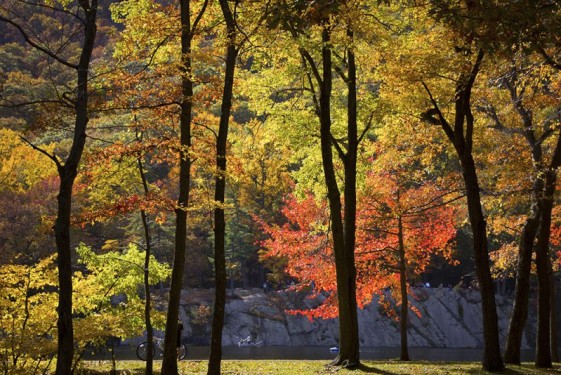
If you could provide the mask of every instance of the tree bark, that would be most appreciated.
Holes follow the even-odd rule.
[[[461,74],[456,87],[455,104],[455,113],[453,127],[447,122],[436,101],[425,84],[425,88],[429,94],[431,101],[438,116],[437,121],[442,127],[446,135],[454,146],[462,168],[462,174],[466,190],[469,219],[473,234],[476,273],[479,284],[482,301],[484,352],[482,365],[486,371],[501,371],[504,367],[500,352],[498,322],[493,284],[491,276],[486,227],[486,223],[481,204],[480,191],[476,169],[472,154],[474,118],[471,109],[471,92],[482,62],[484,54],[483,50],[479,50],[476,60],[469,75]]]
[[[532,205],[531,215],[527,219],[523,227],[519,244],[517,273],[513,306],[513,310],[510,318],[508,332],[505,346],[504,359],[506,363],[517,364],[521,364],[521,346],[522,338],[528,314],[528,304],[530,285],[530,276],[533,248],[539,222],[539,217],[540,209],[537,200],[537,195],[538,191],[534,191],[533,198],[535,195],[535,200]]]
[[[147,339],[147,353],[154,353],[153,336],[153,329],[151,321],[151,293],[149,281],[149,270],[151,250],[151,240],[150,231],[147,214],[144,209],[140,210],[146,244],[143,275],[145,299],[144,308],[144,316]],[[145,196],[149,194],[148,186],[144,172],[141,157],[138,157],[138,167]],[[145,375],[153,375],[153,357],[148,354],[146,360]]]
[[[227,155],[227,141],[230,115],[232,104],[235,68],[238,51],[236,44],[236,28],[234,16],[229,8],[228,0],[218,0],[226,23],[228,43],[226,57],[225,75],[219,127],[216,149],[216,159],[217,175],[215,181],[215,202],[217,206],[214,210],[214,237],[215,293],[214,308],[212,324],[210,354],[207,374],[212,375],[219,375],[221,371],[222,345],[222,335],[223,331],[227,281],[225,251],[225,237],[226,225],[223,205],[225,198]]]
[[[180,120],[180,132],[179,193],[176,210],[176,219],[174,255],[168,305],[164,343],[164,352],[162,366],[162,375],[174,375],[178,374],[177,361],[177,328],[179,317],[179,309],[186,255],[187,219],[187,209],[189,202],[191,157],[190,156],[193,85],[191,74],[191,32],[190,9],[190,0],[180,0],[181,36],[181,49],[183,66],[181,79],[182,93]]]
[[[55,225],[55,237],[58,257],[59,301],[57,309],[58,313],[57,329],[58,335],[58,342],[56,374],[59,375],[71,374],[74,349],[72,310],[72,279],[71,256],[70,225],[72,198],[72,191],[78,168],[85,145],[87,124],[89,120],[88,109],[88,89],[89,67],[97,29],[96,25],[98,0],[87,1],[83,0],[79,2],[85,13],[84,40],[77,69],[77,96],[75,104],[75,122],[73,139],[69,154],[64,165],[57,164],[60,181],[57,214]]]
[[[481,206],[480,193],[476,172],[475,165],[471,155],[465,155],[461,162],[467,194],[468,208],[469,216],[474,238],[474,251],[476,270],[482,300],[484,345],[483,367],[489,371],[501,371],[504,367],[500,352],[498,322],[493,283],[490,271],[490,267],[486,229],[486,223]]]
[[[356,298],[356,271],[354,263],[354,230],[356,215],[356,194],[353,198],[352,187],[346,184],[352,184],[357,175],[351,176],[351,181],[345,181],[346,188],[345,192],[350,200],[345,203],[350,206],[345,210],[347,223],[343,224],[341,197],[337,184],[333,158],[331,131],[331,116],[330,105],[332,86],[332,62],[329,30],[324,26],[322,34],[322,54],[323,74],[319,101],[320,109],[320,132],[322,161],[331,217],[331,225],[335,258],[339,317],[340,350],[338,356],[334,359],[333,364],[348,367],[355,367],[360,365],[357,309]],[[351,161],[349,157],[345,158],[345,177],[348,178],[354,165],[356,169],[356,148],[354,154],[355,160]],[[352,93],[348,100],[350,105],[357,105]],[[356,132],[356,117],[355,124],[349,124],[349,129],[354,126]]]
[[[545,174],[545,186],[542,201],[542,209],[537,237],[536,252],[536,260],[538,283],[538,312],[535,367],[544,367],[548,368],[552,367],[550,340],[551,290],[551,268],[549,252],[551,227],[551,219],[554,202],[554,198],[557,176],[557,170],[561,165],[561,131],[558,136],[554,152],[548,169]]]
[[[520,364],[520,350],[522,337],[528,314],[528,303],[530,283],[531,259],[542,210],[542,197],[545,184],[543,173],[543,152],[541,144],[536,138],[532,113],[524,108],[522,95],[518,92],[515,81],[517,74],[515,70],[510,75],[512,80],[505,81],[505,85],[510,94],[511,102],[522,122],[524,131],[524,136],[531,150],[532,160],[536,174],[535,180],[532,188],[530,213],[523,227],[519,244],[518,260],[514,302],[506,341],[504,358],[506,363]]]
[[[406,268],[405,249],[403,235],[403,225],[402,218],[399,216],[398,223],[399,263],[400,275],[401,308],[400,315],[400,336],[401,340],[400,351],[400,360],[405,361],[409,361],[410,359],[408,351],[407,325],[408,313],[407,279],[406,278]]]
[[[546,197],[548,193],[553,194],[555,186],[552,189],[548,186],[550,181],[546,181],[546,187],[542,213],[538,233],[536,249],[536,263],[538,283],[538,302],[537,323],[536,346],[536,354],[535,363],[536,367],[543,367],[548,368],[552,367],[550,344],[550,313],[551,309],[550,300],[551,287],[550,282],[551,278],[550,271],[549,248],[549,242],[551,219],[551,213],[553,205],[553,200]],[[555,172],[549,171],[546,180],[549,180]]]
[[[550,307],[550,337],[551,357],[553,362],[559,362],[557,330],[558,321],[557,316],[557,303],[556,299],[557,293],[557,283],[555,275],[550,268],[551,280]],[[551,267],[551,261],[550,264]]]

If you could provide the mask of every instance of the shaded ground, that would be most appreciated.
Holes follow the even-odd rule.
[[[402,375],[421,374],[434,375],[489,374],[481,369],[480,363],[468,362],[413,362],[405,363],[397,361],[363,361],[363,365],[359,369],[353,370],[342,369],[326,365],[326,361],[287,361],[275,360],[261,361],[251,360],[239,361],[223,360],[222,374],[233,374],[261,375],[270,374],[287,375],[330,374],[334,373],[341,374],[355,374],[366,373],[386,375]],[[501,374],[514,375],[530,375],[561,374],[561,366],[557,363],[553,369],[537,369],[531,364],[526,363],[521,366],[511,366]],[[139,375],[144,373],[144,364],[139,361],[117,361],[115,374]],[[78,375],[97,375],[110,373],[111,365],[107,362],[93,361],[84,363],[84,368],[77,372]],[[181,374],[206,374],[207,361],[182,361],[179,368]],[[160,361],[156,361],[154,368],[158,370],[154,373],[159,375]]]

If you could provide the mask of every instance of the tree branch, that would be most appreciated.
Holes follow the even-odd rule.
[[[34,48],[44,53],[55,60],[64,65],[70,68],[77,70],[79,65],[73,64],[67,61],[54,53],[48,49],[34,42],[23,29],[20,25],[13,21],[2,16],[0,16],[0,22],[4,22],[9,24],[15,27],[20,33],[26,42],[28,44]]]
[[[41,148],[35,145],[28,140],[22,136],[20,136],[21,141],[22,140],[33,148],[46,156],[54,162],[56,166],[58,171],[60,172],[63,168],[62,164],[59,161],[55,154],[49,154],[48,152]]]

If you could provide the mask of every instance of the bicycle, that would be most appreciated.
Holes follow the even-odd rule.
[[[154,358],[157,352],[161,358],[163,354],[164,350],[164,339],[154,337],[153,350],[151,354],[150,358]],[[139,359],[145,361],[148,359],[148,342],[146,341],[139,344],[136,349],[136,354]],[[186,345],[182,343],[178,348],[178,360],[181,360],[185,358],[187,353],[187,349]]]

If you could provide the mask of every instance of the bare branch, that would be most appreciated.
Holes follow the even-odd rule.
[[[20,33],[26,42],[27,43],[34,48],[44,53],[55,60],[64,65],[73,69],[78,69],[78,64],[73,64],[62,58],[54,53],[48,49],[34,42],[23,29],[20,25],[13,21],[2,16],[0,16],[0,22],[4,22],[9,24],[15,27]]]
[[[435,113],[438,117],[439,123],[438,123],[443,129],[450,140],[455,144],[455,136],[454,131],[446,120],[430,90],[423,80],[421,82],[429,96],[429,98],[433,106]]]
[[[22,140],[33,148],[46,156],[54,162],[56,166],[58,171],[60,172],[63,168],[62,164],[59,161],[55,154],[51,154],[46,151],[43,149],[37,146],[22,136],[20,136],[21,141]]]

